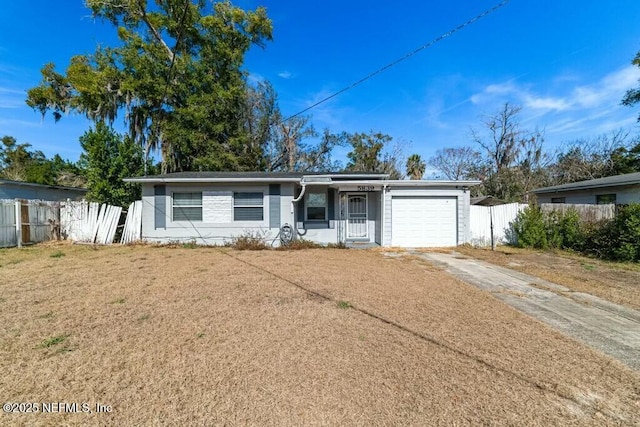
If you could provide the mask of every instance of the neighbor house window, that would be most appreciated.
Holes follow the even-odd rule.
[[[551,203],[558,204],[562,204],[566,203],[566,198],[564,197],[552,197],[551,199]]]
[[[596,195],[596,204],[615,204],[616,202],[616,195],[614,194],[605,194],[603,195]]]
[[[234,221],[261,221],[264,219],[263,204],[263,192],[234,192]]]
[[[312,220],[325,221],[327,218],[327,193],[323,191],[324,192],[312,192],[308,193],[307,197],[306,210],[306,220]]]
[[[202,192],[182,192],[178,193],[176,191],[173,195],[173,221],[202,221]]]

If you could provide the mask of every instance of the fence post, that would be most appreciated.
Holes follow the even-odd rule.
[[[17,247],[22,247],[22,224],[21,205],[21,201],[16,199],[15,204],[15,217],[16,235],[16,239]]]

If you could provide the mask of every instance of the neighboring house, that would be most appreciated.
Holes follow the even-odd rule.
[[[144,240],[162,242],[195,240],[199,244],[221,244],[246,233],[263,233],[266,239],[276,242],[283,226],[290,225],[295,236],[323,244],[336,243],[414,247],[453,246],[467,242],[469,238],[470,187],[479,181],[453,181],[389,180],[388,175],[372,173],[302,173],[226,172],[185,172],[125,179],[142,185],[142,236]]]
[[[88,190],[84,188],[47,185],[25,182],[0,179],[0,199],[37,199],[51,201],[60,201],[70,199],[72,200],[81,199],[85,196]]]
[[[493,206],[505,204],[505,202],[501,200],[489,195],[490,196],[485,196],[471,197],[470,202],[471,205],[484,206]]]
[[[538,203],[595,204],[619,204],[640,203],[640,172],[583,181],[543,188],[533,190],[532,192],[536,195]]]

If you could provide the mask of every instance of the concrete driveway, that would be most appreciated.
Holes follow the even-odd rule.
[[[519,310],[530,315],[564,333],[620,361],[635,370],[640,371],[640,311],[617,305],[585,293],[574,292],[569,288],[532,276],[501,267],[455,253],[429,253],[413,252],[411,253],[442,267],[448,272],[466,282],[491,293],[496,297]]]

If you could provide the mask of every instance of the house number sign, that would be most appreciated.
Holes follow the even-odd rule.
[[[357,187],[357,191],[369,192],[370,191],[375,191],[375,190],[374,186],[370,185],[360,185],[358,186]]]

